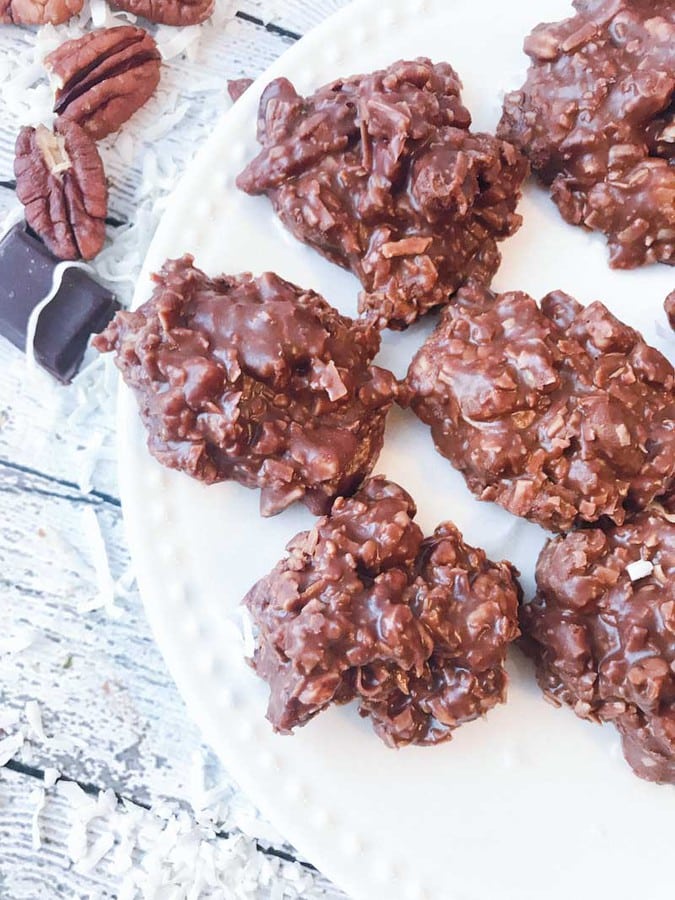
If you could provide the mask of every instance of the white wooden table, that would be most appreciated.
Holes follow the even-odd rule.
[[[79,385],[62,388],[27,370],[22,354],[0,339],[0,764],[0,844],[0,897],[15,900],[62,897],[261,898],[343,896],[309,867],[265,824],[201,742],[149,632],[130,568],[116,483],[114,439],[114,390],[112,380],[100,364],[87,372]],[[214,21],[201,29],[185,57],[176,42],[193,36],[161,29],[160,44],[167,56],[160,93],[116,140],[108,140],[102,150],[111,185],[109,245],[95,265],[100,275],[117,276],[125,254],[137,271],[162,205],[156,187],[168,190],[191,157],[205,130],[227,107],[226,79],[258,74],[304,32],[343,4],[344,0],[220,0]],[[0,217],[16,206],[12,183],[13,144],[19,125],[30,121],[34,104],[47,94],[34,49],[79,31],[72,25],[55,35],[4,27],[0,34]],[[110,602],[107,568],[100,563],[103,546],[114,582],[114,609]],[[121,298],[128,301],[132,286],[128,280],[115,283]]]

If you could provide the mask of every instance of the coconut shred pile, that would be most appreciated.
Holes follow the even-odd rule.
[[[307,867],[266,852],[242,830],[277,844],[281,841],[229,783],[206,786],[202,776],[186,801],[140,806],[105,790],[93,797],[50,765],[32,795],[32,844],[36,853],[45,844],[63,843],[63,807],[68,808],[66,848],[75,872],[113,885],[118,900],[197,900],[201,898],[269,899],[325,897],[324,882]],[[179,28],[149,25],[164,59],[160,85],[154,97],[122,130],[98,144],[111,188],[106,246],[90,266],[92,274],[113,290],[122,305],[129,305],[143,260],[171,189],[223,111],[228,108],[227,79],[251,75],[251,59],[244,53],[246,72],[232,55],[223,50],[228,23],[235,11],[225,0],[217,0],[214,16],[202,25]],[[39,391],[51,416],[50,430],[73,443],[72,435],[87,434],[82,446],[70,447],[80,489],[85,493],[114,482],[114,427],[116,376],[111,362],[88,350],[81,372],[64,388],[29,360],[16,356],[18,380]],[[97,28],[132,23],[135,17],[111,10],[103,0],[89,0],[79,15],[63,26],[11,30],[11,39],[0,44],[0,102],[10,135],[24,125],[53,123],[52,92],[42,63],[46,54],[65,41]],[[87,507],[82,522],[82,544],[77,549],[58,533],[49,536],[58,552],[73,556],[73,563],[88,566],[97,592],[77,607],[84,614],[102,607],[111,617],[124,614],[118,601],[132,598],[133,574],[129,571],[114,579],[104,531],[93,507]],[[17,756],[30,765],[35,747],[40,747],[40,759],[69,747],[69,736],[46,735],[38,702],[28,699],[23,710],[0,713],[0,767]],[[0,233],[21,217],[21,209],[8,187],[13,181],[13,142],[0,142],[0,180],[3,184]],[[42,636],[26,628],[0,643],[0,652],[14,656],[39,643]],[[204,775],[206,763],[201,752],[196,755],[196,769]],[[111,896],[108,889],[85,896]]]

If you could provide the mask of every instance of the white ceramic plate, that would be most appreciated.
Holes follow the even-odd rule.
[[[393,900],[427,897],[454,900],[554,900],[596,897],[654,900],[672,892],[670,865],[675,829],[675,791],[639,781],[623,762],[615,730],[583,723],[568,710],[554,710],[541,697],[527,663],[513,652],[509,701],[482,721],[461,728],[452,741],[437,748],[387,749],[350,707],[329,710],[292,737],[276,737],[264,717],[267,690],[244,663],[242,645],[231,619],[247,589],[278,560],[289,537],[312,522],[305,509],[292,509],[269,521],[258,517],[258,494],[231,483],[206,488],[178,473],[163,470],[148,456],[133,397],[121,391],[121,469],[123,504],[141,591],[155,635],[190,710],[227,767],[262,810],[296,846],[356,899]],[[465,83],[464,96],[477,129],[495,129],[503,91],[521,83],[527,61],[521,51],[523,37],[537,21],[565,17],[571,10],[564,0],[510,3],[499,0],[367,0],[350,5],[286,52],[223,118],[174,194],[150,251],[135,299],[140,304],[150,292],[149,276],[166,258],[190,251],[209,273],[273,270],[303,286],[314,288],[345,312],[355,312],[357,281],[290,237],[278,223],[267,200],[237,193],[234,177],[256,150],[254,129],[259,93],[270,78],[285,74],[305,93],[336,76],[372,70],[399,58],[423,54],[453,63]],[[525,226],[501,248],[505,259],[494,284],[500,289],[521,288],[538,297],[557,287],[587,302],[599,297],[656,345],[673,355],[661,305],[674,280],[666,265],[632,272],[610,272],[604,240],[565,225],[544,192],[530,186],[521,205]],[[409,489],[418,502],[420,524],[428,532],[443,518],[456,521],[469,542],[484,546],[492,558],[508,557],[521,569],[526,592],[531,592],[534,560],[545,538],[544,532],[470,496],[461,477],[434,451],[428,431],[408,413],[391,414],[385,449],[376,468]],[[401,374],[430,326],[427,322],[404,333],[387,335],[379,361]]]

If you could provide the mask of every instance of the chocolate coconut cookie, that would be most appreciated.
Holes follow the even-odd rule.
[[[450,739],[453,729],[480,716],[505,699],[507,677],[504,668],[506,646],[518,636],[517,607],[520,590],[511,565],[487,561],[484,551],[466,545],[454,524],[444,523],[426,540],[413,520],[417,510],[411,497],[397,485],[378,477],[369,479],[351,499],[337,498],[330,515],[320,519],[312,531],[296,535],[288,546],[288,555],[244,598],[258,632],[253,666],[270,687],[268,717],[276,730],[286,734],[332,704],[358,699],[360,714],[370,717],[377,733],[388,745],[431,744]]]
[[[308,243],[332,261],[353,271],[363,284],[360,311],[371,310],[392,327],[403,328],[433,307],[442,306],[469,277],[489,284],[501,261],[496,242],[515,233],[522,219],[514,212],[528,165],[514,147],[489,135],[469,133],[470,115],[460,100],[461,81],[449,64],[422,59],[396,62],[385,70],[335,81],[303,99],[286,79],[276,79],[266,89],[260,101],[258,132],[262,150],[238,178],[239,187],[251,194],[267,194],[284,224],[299,240]]]
[[[319,295],[299,288],[268,272],[257,279],[248,274],[211,279],[195,267],[190,255],[163,265],[152,297],[135,312],[120,312],[94,343],[100,351],[115,351],[117,365],[137,396],[151,453],[162,463],[208,483],[231,479],[261,490],[261,514],[272,515],[300,499],[317,515],[327,511],[335,496],[352,492],[371,469],[382,447],[385,418],[398,389],[393,374],[370,364],[379,347],[379,334],[373,325],[344,318]]]
[[[656,511],[646,511],[617,527],[584,529],[550,541],[539,558],[536,575],[538,591],[534,600],[520,609],[525,648],[536,662],[539,684],[553,702],[569,704],[581,718],[614,722],[622,735],[625,757],[639,776],[654,781],[675,783],[675,524]]]
[[[480,499],[495,501],[516,515],[523,516],[551,530],[563,530],[607,516],[620,524],[628,509],[639,510],[658,497],[668,499],[675,487],[675,404],[673,367],[658,351],[646,345],[640,334],[617,320],[599,301],[585,308],[563,292],[549,293],[539,306],[528,295],[518,292],[496,295],[476,284],[459,293],[456,304],[448,308],[437,328],[414,357],[408,373],[406,399],[420,419],[430,425],[437,449],[462,471],[470,488]]]
[[[675,4],[670,0],[574,0],[577,15],[560,23],[539,25],[525,41],[525,50],[532,60],[524,87],[507,95],[498,135],[519,147],[528,156],[535,172],[550,187],[552,196],[565,221],[607,234],[612,267],[629,268],[653,261],[675,264]]]

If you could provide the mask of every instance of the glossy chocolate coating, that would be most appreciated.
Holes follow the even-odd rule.
[[[607,516],[621,523],[627,511],[643,508],[655,498],[668,499],[675,486],[675,406],[673,366],[656,350],[646,344],[640,334],[619,321],[598,301],[585,308],[563,292],[549,293],[539,305],[521,291],[497,295],[476,285],[461,291],[454,306],[448,308],[438,326],[412,360],[407,379],[407,400],[421,420],[430,425],[437,449],[463,473],[471,490],[481,499],[490,500],[549,529],[562,531]]]
[[[524,647],[536,663],[538,680],[545,693],[555,702],[569,704],[581,718],[613,722],[621,732],[626,758],[639,777],[654,781],[675,783],[675,524],[658,511],[640,513],[620,526],[582,530],[552,540],[541,553],[536,570],[537,588],[536,599],[520,608]]]
[[[611,266],[628,269],[652,261],[675,264],[675,4],[670,0],[575,0],[576,15],[560,23],[538,25],[525,41],[525,49],[532,61],[524,87],[507,95],[497,135],[516,144],[528,157],[534,170],[551,189],[551,194],[566,221],[607,234]]]
[[[527,168],[526,160],[511,145],[486,134],[469,133],[470,115],[460,100],[461,81],[449,64],[422,59],[398,61],[386,69],[333,82],[304,99],[286,79],[276,79],[265,90],[260,100],[258,132],[262,150],[238,178],[238,186],[251,194],[267,193],[283,223],[300,240],[308,243],[332,261],[353,271],[364,287],[359,309],[372,312],[391,327],[403,328],[434,307],[444,305],[468,277],[489,284],[501,259],[496,243],[514,233],[522,222],[515,209]]]
[[[399,389],[392,373],[370,364],[380,345],[379,333],[372,323],[352,322],[312,291],[305,291],[272,274],[209,278],[186,257],[166,263],[155,279],[154,295],[135,312],[121,312],[95,343],[101,351],[113,351],[125,381],[135,390],[148,435],[148,448],[159,461],[207,483],[230,480],[261,489],[261,514],[273,515],[299,499],[317,514],[326,512],[336,495],[353,492],[371,469],[381,449],[386,415]]]
[[[507,677],[504,668],[507,644],[517,636],[518,584],[510,564],[489,562],[483,551],[466,545],[454,524],[444,523],[426,540],[414,519],[416,510],[412,498],[399,486],[381,477],[369,478],[351,499],[337,498],[329,516],[320,519],[312,531],[297,534],[288,545],[288,555],[250,591],[245,600],[258,632],[253,667],[270,685],[268,716],[275,729],[285,734],[306,723],[329,704],[358,699],[361,714],[370,718],[378,735],[389,745],[431,744],[449,739],[455,728],[480,716],[505,698]]]

